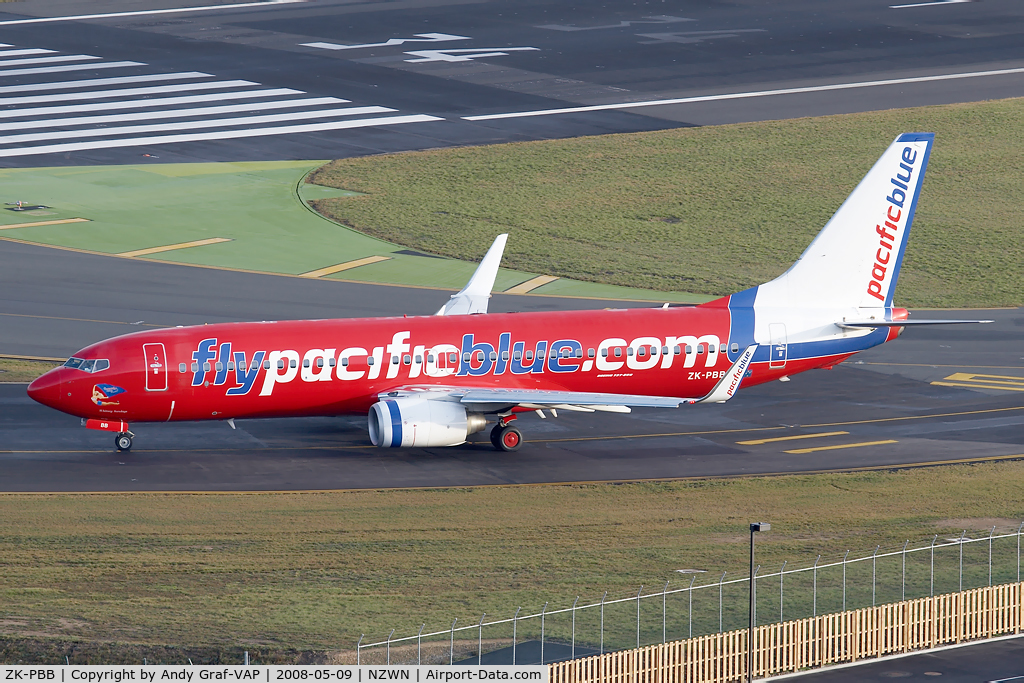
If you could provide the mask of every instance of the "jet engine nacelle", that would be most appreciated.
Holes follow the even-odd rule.
[[[483,430],[486,426],[486,418],[480,414],[467,412],[464,406],[454,402],[413,397],[380,400],[372,406],[368,414],[368,425],[370,438],[373,445],[381,447],[437,447],[458,445],[465,442],[468,435]]]

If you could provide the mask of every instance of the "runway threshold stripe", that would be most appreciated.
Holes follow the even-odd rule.
[[[200,72],[178,72],[176,73],[156,74],[135,76],[87,79],[17,85],[0,87],[0,94],[79,88],[126,84],[170,80],[210,77],[213,75]]]
[[[245,80],[228,80],[144,87],[101,90],[82,92],[0,98],[0,106],[46,103],[51,102],[67,102],[79,100],[138,96],[156,94],[241,87],[261,85],[258,83]]]
[[[350,129],[366,127],[398,125],[412,123],[440,121],[445,119],[427,115],[408,115],[388,117],[264,128],[247,129],[239,131],[221,131],[202,133],[156,136],[50,145],[0,150],[0,157],[9,157],[51,153],[150,145],[244,138]]]
[[[120,253],[116,255],[124,257],[136,257],[189,248],[209,245],[232,241],[230,238],[210,238],[206,239],[161,246]]]
[[[741,441],[735,442],[740,445],[760,445],[777,442],[795,440],[842,435],[846,435],[850,433],[846,431],[835,431],[833,432],[827,432],[810,434],[806,434],[755,440]]]
[[[52,67],[41,67],[21,69],[14,69],[0,70],[0,77],[43,74],[60,73],[74,71],[119,68],[134,66],[145,66],[145,63],[132,61],[121,61],[117,62],[106,62],[87,64],[68,65]]]
[[[504,291],[505,294],[526,294],[542,286],[560,279],[556,276],[540,275],[510,288]]]
[[[337,109],[324,109],[277,114],[219,119],[213,118],[184,122],[114,127],[107,127],[0,136],[0,145],[4,145],[51,140],[74,139],[89,137],[103,137],[119,135],[238,126],[249,126],[268,123],[394,112],[394,109],[372,106]]]
[[[375,255],[338,264],[315,270],[301,274],[300,277],[307,278],[320,278],[335,273],[374,263],[391,260],[391,257]]]
[[[470,121],[477,121],[602,111],[695,103],[830,91],[905,84],[1005,75],[1024,73],[1024,68],[1007,69],[975,72],[968,72],[928,76],[846,83],[735,93],[635,102],[630,102],[552,109],[468,116],[460,118]]]
[[[137,121],[205,116],[228,113],[236,113],[250,111],[261,111],[291,108],[343,104],[348,100],[330,97],[321,97],[267,102],[255,102],[244,104],[209,107],[197,107],[182,109],[147,111],[119,114],[79,117],[73,117],[0,123],[0,131],[81,125],[88,125]]]
[[[800,449],[786,450],[785,453],[792,454],[805,454],[814,452],[836,450],[851,448],[890,444],[897,443],[897,440],[882,440],[878,441],[866,442],[804,448]]]
[[[290,4],[303,3],[307,0],[264,0],[257,2],[252,2],[205,6],[119,12],[112,13],[77,15],[54,17],[43,17],[27,19],[0,21],[0,26],[85,20],[149,15],[207,11],[229,9],[265,7],[283,4]]]
[[[55,114],[78,113],[124,109],[145,108],[216,101],[264,98],[306,94],[302,91],[286,88],[275,89],[218,93],[200,95],[150,99],[146,100],[133,100],[73,105],[58,107],[42,107],[13,110],[0,110],[0,118],[39,116]]]
[[[38,48],[30,48],[26,49],[7,50],[0,52],[0,58],[29,55],[44,54],[52,54],[57,51]]]
[[[31,64],[48,64],[74,61],[97,60],[101,57],[86,55],[59,55],[48,57],[36,57],[25,59],[0,60],[0,66],[7,66],[18,67]]]
[[[7,225],[0,225],[0,230],[24,228],[63,224],[77,223],[82,222],[89,222],[91,219],[79,218],[70,218],[66,219],[62,219],[43,221]]]

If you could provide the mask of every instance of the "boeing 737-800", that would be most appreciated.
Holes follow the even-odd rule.
[[[599,311],[487,314],[487,305],[507,235],[498,236],[467,286],[432,316],[217,324],[138,332],[93,344],[33,382],[27,392],[35,401],[82,418],[87,427],[116,432],[116,448],[127,451],[133,443],[129,423],[234,419],[367,413],[369,440],[378,447],[434,447],[459,445],[494,421],[490,439],[498,450],[517,451],[523,438],[514,421],[522,411],[629,412],[631,407],[677,407],[688,404],[728,401],[740,389],[812,369],[832,367],[854,354],[896,338],[907,325],[957,321],[909,321],[907,310],[893,307],[893,297],[933,141],[931,132],[899,135],[790,270],[768,283],[700,305]]]

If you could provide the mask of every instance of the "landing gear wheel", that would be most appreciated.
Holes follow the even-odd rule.
[[[506,426],[499,431],[496,439],[494,439],[494,433],[492,430],[492,440],[498,441],[495,445],[499,450],[509,452],[518,451],[522,444],[522,434],[517,428],[510,426]]]
[[[499,424],[495,425],[490,432],[490,440],[493,447],[497,450],[502,450],[500,443],[500,439],[501,433],[504,427],[500,422]]]
[[[118,433],[115,438],[115,445],[118,451],[125,452],[130,451],[133,439],[131,433]]]

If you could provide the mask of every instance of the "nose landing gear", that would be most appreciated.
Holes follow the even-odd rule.
[[[490,441],[497,451],[513,452],[519,450],[522,444],[522,434],[517,428],[508,424],[517,419],[515,415],[501,417],[490,433]]]
[[[120,452],[126,452],[131,450],[134,434],[129,431],[118,433],[115,438],[115,443],[116,449]]]

